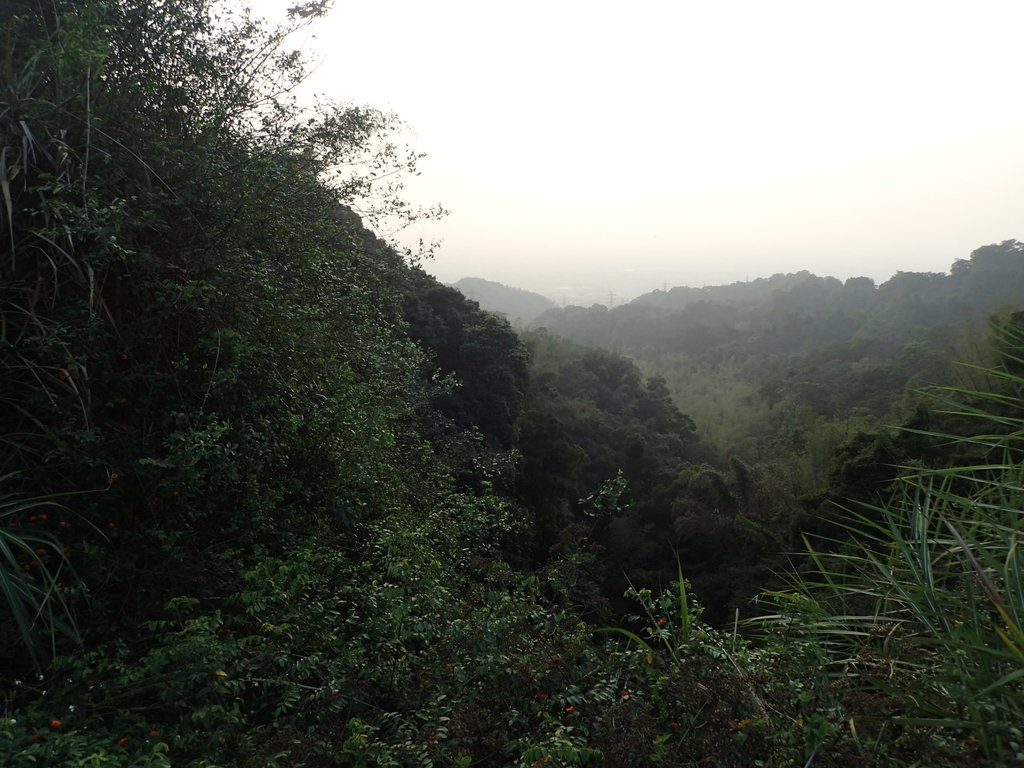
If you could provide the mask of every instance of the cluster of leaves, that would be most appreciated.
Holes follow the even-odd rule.
[[[395,531],[363,531],[375,540],[360,552],[324,536],[274,555],[258,551],[244,570],[238,589],[219,602],[183,596],[169,601],[155,617],[79,655],[59,658],[38,681],[16,683],[12,695],[18,713],[4,722],[0,743],[14,765],[69,764],[94,756],[114,765],[142,765],[161,749],[179,765],[344,765],[513,763],[536,743],[572,732],[573,713],[610,697],[615,684],[611,671],[600,667],[583,626],[551,613],[537,602],[537,580],[516,574],[497,561],[471,559],[460,551],[467,542],[452,534],[482,509],[453,497],[447,509],[420,520],[393,521]]]

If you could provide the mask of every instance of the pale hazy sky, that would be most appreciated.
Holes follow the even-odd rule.
[[[629,296],[667,284],[715,284],[804,269],[823,275],[887,277],[897,271],[942,271],[980,245],[1024,236],[1024,63],[1019,40],[1024,29],[1023,0],[884,0],[712,0],[668,2],[401,0],[337,0],[329,16],[298,40],[319,65],[309,87],[332,98],[392,110],[411,126],[413,147],[428,154],[408,191],[410,199],[451,209],[448,218],[405,234],[443,241],[428,269],[447,282],[470,274],[541,291],[557,300],[588,285],[596,294]],[[256,0],[251,6],[272,18],[282,18],[290,0]]]

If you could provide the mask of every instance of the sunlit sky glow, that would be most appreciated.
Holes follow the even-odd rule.
[[[901,0],[736,0],[612,3],[570,0],[491,2],[452,0],[338,1],[328,17],[297,39],[318,67],[306,87],[335,99],[392,110],[410,125],[412,146],[428,155],[407,190],[410,200],[450,208],[450,216],[399,236],[442,241],[427,269],[446,282],[471,274],[539,291],[557,300],[618,292],[623,299],[660,286],[717,284],[803,269],[844,278],[863,274],[881,281],[897,271],[942,271],[980,245],[1024,236],[1024,74],[1018,38],[1024,26],[1024,1],[956,2]],[[282,18],[290,0],[256,0],[252,8],[274,20]]]

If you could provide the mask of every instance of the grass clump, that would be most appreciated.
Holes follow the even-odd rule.
[[[1022,537],[1024,530],[1024,362],[1024,330],[1013,321],[996,330],[1000,355],[997,364],[979,370],[987,384],[981,388],[947,387],[934,390],[935,412],[956,429],[919,433],[942,444],[955,465],[943,468],[906,467],[896,493],[888,502],[843,510],[844,539],[806,541],[811,565],[786,591],[771,595],[781,611],[769,619],[776,627],[811,638],[826,651],[831,676],[845,682],[851,722],[865,734],[884,735],[933,753],[932,761],[969,759],[1001,765],[1024,759],[1024,595]]]

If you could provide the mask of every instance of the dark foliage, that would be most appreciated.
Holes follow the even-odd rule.
[[[696,439],[695,423],[673,405],[671,378],[647,377],[628,359],[537,333],[520,342],[505,322],[428,277],[364,226],[385,217],[414,220],[395,183],[418,157],[394,144],[392,117],[370,109],[325,104],[309,117],[287,95],[304,71],[285,36],[325,11],[326,3],[310,0],[291,9],[288,29],[272,29],[208,0],[18,0],[3,7],[5,46],[0,91],[0,760],[6,765],[216,766],[544,765],[851,765],[977,759],[981,748],[957,735],[932,743],[905,724],[891,740],[859,737],[852,723],[870,709],[826,673],[824,646],[770,633],[759,646],[708,627],[676,563],[677,553],[720,613],[758,574],[786,522],[786,491],[768,468],[709,450]],[[884,481],[885,441],[875,435],[851,444],[832,475],[837,482]],[[722,328],[708,302],[685,342],[693,348],[739,340],[743,330]],[[622,570],[636,578],[625,628],[596,628],[587,621],[617,621],[607,597]],[[983,261],[1015,256],[997,250],[960,269],[966,280]],[[1016,347],[998,350],[1005,369],[1019,362]],[[799,289],[825,307],[813,281]]]

